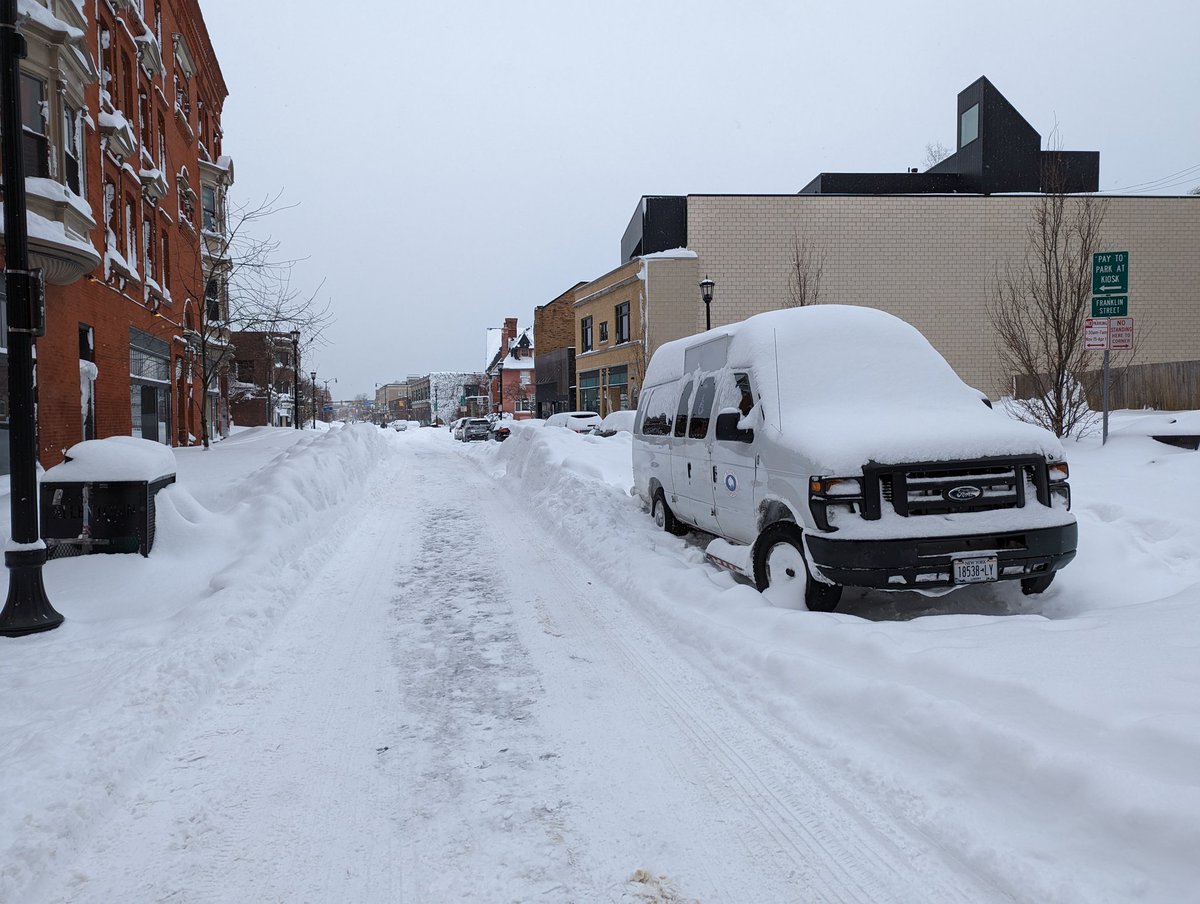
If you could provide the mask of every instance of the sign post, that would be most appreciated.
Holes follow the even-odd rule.
[[[1133,321],[1128,315],[1129,251],[1112,251],[1092,253],[1092,317],[1085,322],[1085,349],[1103,349],[1103,413],[1102,444],[1106,444],[1108,432],[1110,371],[1109,364],[1110,349],[1132,349]],[[1098,321],[1103,323],[1103,345],[1097,345],[1102,327],[1092,327]]]

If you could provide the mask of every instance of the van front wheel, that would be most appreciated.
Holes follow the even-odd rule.
[[[754,577],[758,590],[763,592],[771,588],[789,587],[802,597],[808,609],[814,611],[833,612],[840,601],[842,587],[815,580],[809,572],[803,550],[802,532],[798,526],[790,522],[777,522],[764,530],[755,544],[753,556]]]
[[[660,488],[656,492],[653,498],[651,513],[655,524],[661,529],[674,535],[680,536],[687,533],[687,528],[680,523],[669,507],[666,501],[664,491]]]

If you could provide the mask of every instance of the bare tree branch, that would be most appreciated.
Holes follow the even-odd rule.
[[[939,141],[935,141],[926,144],[923,159],[924,168],[928,170],[951,155],[951,150]]]
[[[819,303],[824,266],[827,256],[825,248],[794,232],[789,258],[787,307],[802,307]]]
[[[254,204],[228,205],[222,230],[202,232],[199,251],[187,263],[183,278],[191,299],[198,299],[192,312],[185,311],[183,328],[188,342],[198,352],[205,397],[221,374],[230,371],[235,350],[230,340],[234,331],[285,333],[298,329],[302,352],[320,343],[323,330],[332,322],[329,303],[316,301],[324,283],[307,293],[292,284],[293,269],[303,258],[290,259],[279,256],[280,243],[269,235],[262,237],[258,232],[269,217],[297,205],[279,205],[280,193]],[[201,424],[205,448],[210,444],[206,405],[201,405]]]
[[[1033,388],[1029,398],[1014,399],[1014,412],[1022,419],[1053,431],[1059,437],[1082,433],[1093,427],[1096,416],[1087,403],[1096,374],[1084,349],[1083,331],[1090,309],[1092,253],[1102,249],[1102,229],[1107,207],[1106,201],[1093,195],[1066,195],[1059,171],[1045,173],[1046,193],[1038,197],[1026,233],[1026,249],[1023,261],[1007,263],[995,274],[986,304],[986,314],[997,336],[1001,365],[1006,375],[1023,378]]]

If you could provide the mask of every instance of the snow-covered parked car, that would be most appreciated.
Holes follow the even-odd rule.
[[[487,418],[467,418],[461,429],[461,439],[465,442],[469,442],[477,440],[486,440],[490,439],[491,423]]]
[[[632,441],[635,487],[661,528],[678,533],[696,527],[743,549],[709,559],[753,577],[760,591],[793,581],[810,609],[833,610],[844,586],[943,593],[962,585],[1018,579],[1025,593],[1040,593],[1075,555],[1077,534],[1062,446],[1050,432],[1012,420],[961,380],[918,330],[891,315],[869,308],[825,305],[766,312],[742,322],[664,344],[654,354],[646,374]]]
[[[603,417],[600,425],[592,432],[598,436],[612,436],[619,432],[632,433],[637,412],[633,410],[613,411]]]
[[[570,411],[555,413],[546,419],[545,426],[551,426],[564,427],[578,433],[590,433],[601,424],[601,418],[598,413],[590,411]]]

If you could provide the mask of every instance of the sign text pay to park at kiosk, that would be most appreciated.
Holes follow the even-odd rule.
[[[1092,255],[1093,272],[1092,277],[1092,294],[1119,293],[1128,293],[1129,255],[1127,251],[1114,251],[1112,252],[1097,252]]]

